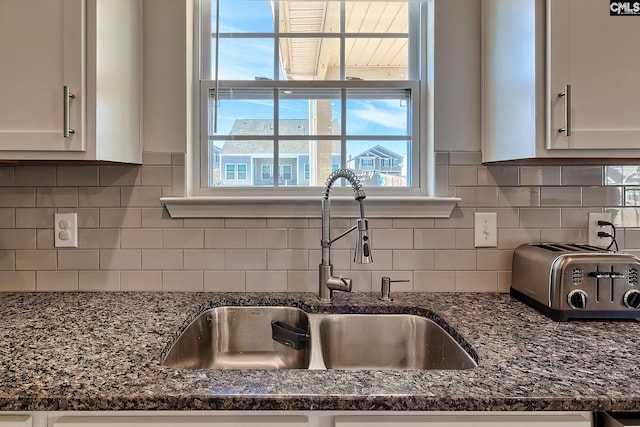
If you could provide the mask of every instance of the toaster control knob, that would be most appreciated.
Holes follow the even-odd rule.
[[[635,309],[640,309],[640,291],[636,290],[630,290],[625,293],[623,297],[623,301],[624,305],[628,308]]]
[[[575,309],[585,309],[587,304],[587,300],[588,298],[586,292],[579,290],[573,290],[568,295],[568,302],[569,306]]]

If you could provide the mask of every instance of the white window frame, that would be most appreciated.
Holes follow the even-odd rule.
[[[200,67],[199,55],[200,41],[198,37],[193,37],[194,78],[193,109],[194,137],[189,141],[186,165],[186,195],[182,197],[165,197],[161,199],[172,217],[254,217],[256,210],[247,208],[248,204],[259,208],[260,217],[315,217],[319,215],[317,188],[278,188],[278,195],[257,195],[242,188],[218,188],[215,196],[209,191],[203,192],[200,185],[203,172],[200,161],[205,144],[200,144],[200,137],[203,127],[206,133],[207,123],[203,123],[199,112],[203,102],[202,89],[199,83]],[[372,217],[402,217],[409,218],[438,217],[442,218],[449,217],[459,198],[435,196],[435,169],[433,100],[433,85],[434,79],[432,62],[434,51],[433,39],[435,0],[424,0],[419,19],[428,24],[422,26],[424,33],[420,35],[426,54],[421,56],[422,77],[419,98],[422,108],[420,122],[424,123],[417,134],[420,140],[420,154],[413,153],[414,160],[419,162],[419,188],[389,188],[390,194],[375,194],[367,189],[367,216]],[[353,217],[353,198],[349,191],[341,192],[336,187],[332,192],[332,217]],[[202,31],[201,23],[198,18],[201,0],[191,0],[193,5],[195,33]],[[408,52],[413,58],[420,52]],[[398,190],[405,190],[402,194],[398,195]]]

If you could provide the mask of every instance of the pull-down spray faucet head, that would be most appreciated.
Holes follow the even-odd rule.
[[[362,202],[363,198],[357,199],[360,209],[360,217],[356,222],[356,237],[354,259],[354,263],[361,264],[368,264],[374,262],[370,252],[371,244],[368,232],[368,220],[364,215],[364,211]]]
[[[373,262],[370,250],[370,242],[368,234],[368,221],[365,217],[364,219],[358,219],[356,226],[356,241],[354,257],[354,263],[361,264],[368,264]]]

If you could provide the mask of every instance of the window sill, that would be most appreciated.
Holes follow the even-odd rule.
[[[161,202],[166,206],[171,218],[319,218],[321,214],[320,203],[322,197],[162,197]],[[449,218],[455,206],[461,199],[453,197],[436,197],[415,196],[411,197],[370,197],[365,200],[365,213],[368,218]],[[357,206],[352,196],[331,196],[331,217],[357,217]]]

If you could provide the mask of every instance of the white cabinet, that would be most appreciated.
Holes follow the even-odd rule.
[[[626,16],[610,16],[608,3],[597,0],[554,0],[548,2],[549,21],[548,43],[550,108],[549,149],[619,149],[640,148],[640,17]],[[565,108],[569,108],[570,136],[558,130],[566,127]],[[566,84],[571,86],[571,99],[568,104],[565,98],[557,95],[565,91]]]
[[[0,415],[0,427],[32,427],[32,420],[31,416],[27,415]]]
[[[640,26],[637,17],[610,16],[608,4],[597,0],[483,0],[482,7],[482,85],[483,161],[488,162],[525,159],[582,158],[640,158],[640,54]]]
[[[143,416],[86,416],[82,417],[74,416],[63,417],[53,423],[53,427],[170,427],[290,427],[308,427],[308,420],[306,416],[284,415],[242,415],[192,416],[162,416],[147,415]]]
[[[520,413],[516,414],[512,413],[462,413],[414,416],[410,415],[385,415],[375,416],[371,415],[357,416],[335,416],[335,427],[510,427],[514,426],[523,427],[591,427],[592,423],[590,416],[576,413],[570,414]]]
[[[0,160],[92,160],[137,163],[141,163],[141,0],[0,0],[0,118]],[[70,96],[64,96],[66,87]]]

